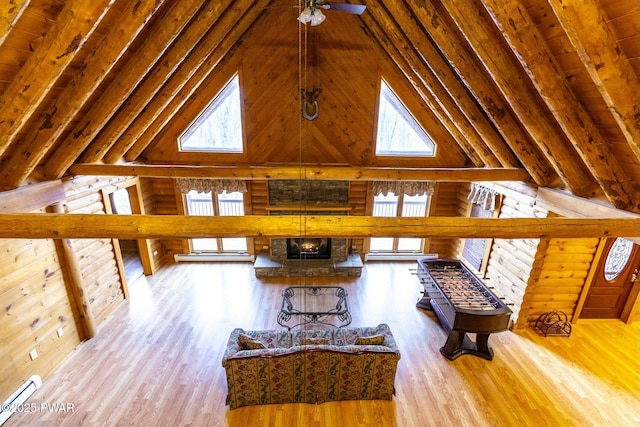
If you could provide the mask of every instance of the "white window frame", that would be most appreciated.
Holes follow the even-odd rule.
[[[423,253],[425,242],[425,237],[406,238],[408,237],[399,237],[379,238],[373,237],[369,239],[369,252],[376,253]],[[405,204],[405,199],[411,197],[401,193],[397,198],[394,215],[386,216],[384,217],[412,217],[412,215],[405,215],[405,208],[408,204]],[[372,242],[376,239],[393,239],[391,249],[376,250],[372,250]],[[399,249],[403,239],[420,239],[420,244],[418,249],[411,249],[403,250]],[[428,217],[431,200],[431,196],[426,194],[426,202],[424,206],[424,217]],[[376,201],[374,196],[374,200],[372,210],[372,215],[375,216]],[[389,193],[391,196],[393,193]]]
[[[230,80],[200,114],[187,128],[178,138],[178,150],[181,152],[205,152],[228,153],[244,153],[244,138],[239,75],[235,74]],[[208,145],[209,138],[203,135],[197,136],[203,127],[207,126],[211,126],[210,122],[212,118],[227,102],[232,102],[227,113],[232,115],[231,120],[227,118],[218,122],[213,125],[216,129],[216,133],[226,134],[230,127],[226,126],[230,123],[235,123],[237,128],[233,127],[232,130],[237,133],[231,137],[223,134],[218,147],[214,139],[213,145]],[[201,142],[206,140],[205,144],[188,144],[188,140],[192,138],[196,138]],[[233,95],[235,99],[229,98]],[[229,141],[233,142],[230,146]]]
[[[200,200],[206,199],[210,204],[197,213],[192,213],[191,202],[191,195],[195,195],[196,191],[192,191],[184,195],[186,211],[187,215],[214,216],[244,216],[244,194],[237,192],[227,194],[226,191],[219,193],[196,193],[200,196]],[[213,238],[193,239],[189,239],[190,252],[195,253],[246,253],[248,249],[248,242],[246,237],[233,238],[211,237]],[[219,207],[226,202],[223,200],[232,200],[239,205],[226,212]],[[199,244],[194,240],[199,240],[203,243],[202,247],[198,248]],[[205,247],[207,243],[213,243],[209,248]],[[225,249],[225,245],[227,247],[232,246],[233,248],[229,249]],[[236,201],[239,194],[240,202]],[[244,245],[240,244],[244,239]]]
[[[386,156],[425,157],[435,157],[437,146],[435,142],[426,131],[419,123],[402,101],[384,79],[381,78],[377,119],[378,121],[376,134],[375,155],[382,157]],[[395,133],[395,125],[393,134],[383,131],[387,124],[385,120],[388,108],[393,111],[393,116],[398,117],[409,127],[414,131],[412,132],[402,132],[402,126],[397,136]],[[412,133],[424,142],[425,148],[418,150],[413,150],[407,149],[401,150],[403,142],[408,140]],[[399,147],[396,149],[392,148],[395,146]]]

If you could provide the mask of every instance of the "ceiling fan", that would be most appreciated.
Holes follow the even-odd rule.
[[[347,3],[333,2],[327,2],[324,0],[306,0],[304,7],[298,18],[299,21],[304,24],[310,23],[311,26],[316,26],[320,24],[326,19],[322,9],[340,11],[359,15],[363,13],[366,8],[366,5],[360,5]]]

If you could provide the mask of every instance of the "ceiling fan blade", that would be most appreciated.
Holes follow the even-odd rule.
[[[366,7],[365,5],[359,5],[346,3],[330,2],[324,3],[323,1],[322,6],[327,7],[329,10],[340,11],[359,15],[363,13]]]

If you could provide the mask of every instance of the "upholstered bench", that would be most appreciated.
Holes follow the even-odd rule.
[[[388,325],[381,324],[375,327],[304,330],[264,330],[246,331],[239,328],[232,331],[222,361],[226,374],[228,388],[227,403],[231,409],[248,405],[280,403],[321,403],[325,401],[371,399],[392,400],[396,369],[400,354]]]

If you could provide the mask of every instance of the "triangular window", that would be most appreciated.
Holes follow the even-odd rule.
[[[200,151],[233,152],[238,153],[243,151],[242,123],[241,119],[239,79],[236,74],[231,81],[224,87],[200,115],[178,139],[181,151]]]
[[[419,125],[417,121],[384,80],[381,80],[380,101],[378,115],[378,124],[376,146],[376,155],[387,156],[434,156],[436,148],[435,144],[423,128]]]

